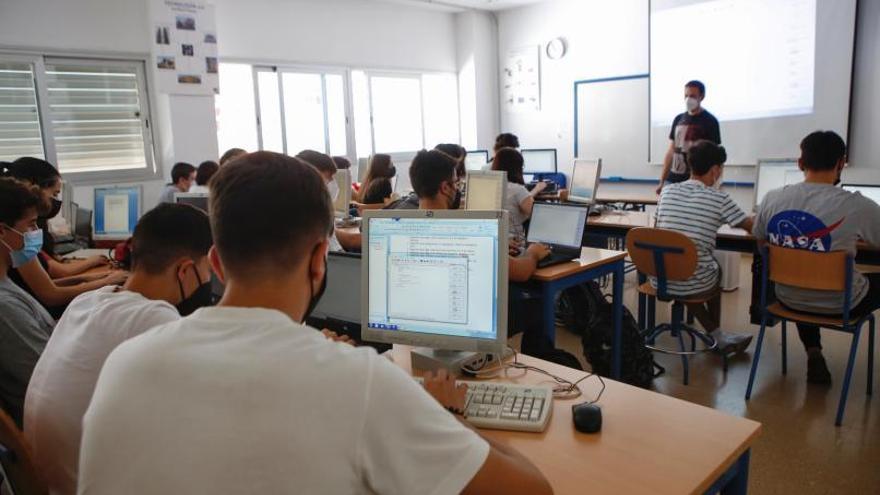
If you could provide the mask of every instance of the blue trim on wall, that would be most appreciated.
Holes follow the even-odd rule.
[[[605,183],[632,184],[657,184],[659,179],[631,178],[616,176],[609,177],[600,178],[600,182]],[[738,187],[754,187],[754,182],[736,181],[723,181],[723,186]]]
[[[644,73],[646,74],[640,74],[621,76],[591,79],[574,81],[573,85],[574,95],[574,148],[574,157],[578,158],[579,146],[578,137],[579,133],[578,116],[578,86],[581,84],[589,84],[609,82],[625,80],[649,78],[650,74]],[[649,128],[648,132],[650,132],[650,122],[648,122]]]

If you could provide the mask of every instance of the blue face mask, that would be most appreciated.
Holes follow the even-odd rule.
[[[12,231],[17,233],[23,237],[23,247],[19,250],[12,250],[7,244],[3,243],[10,251],[13,268],[17,268],[25,264],[33,259],[38,255],[42,248],[43,242],[43,234],[42,229],[38,229],[22,233],[10,227]]]

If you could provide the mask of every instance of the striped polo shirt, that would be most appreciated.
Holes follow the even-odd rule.
[[[688,281],[669,281],[667,292],[675,296],[686,296],[709,291],[717,285],[720,269],[713,256],[718,228],[725,224],[736,226],[747,219],[747,215],[730,197],[727,193],[707,186],[701,182],[693,179],[681,183],[668,185],[661,192],[656,215],[656,227],[683,233],[695,243],[698,255],[698,264],[694,274]],[[656,281],[652,279],[651,283],[656,286]]]

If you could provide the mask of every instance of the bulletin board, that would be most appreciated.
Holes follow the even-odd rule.
[[[151,0],[151,22],[149,31],[151,47],[151,67],[158,92],[163,93],[193,95],[211,95],[219,91],[217,36],[214,5],[199,0]]]

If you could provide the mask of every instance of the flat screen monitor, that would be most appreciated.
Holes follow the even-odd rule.
[[[870,199],[879,204],[880,204],[880,185],[868,185],[848,184],[844,184],[842,189],[852,192],[859,192],[863,196]]]
[[[804,179],[803,173],[798,166],[798,160],[795,158],[787,159],[764,159],[758,161],[756,178],[755,183],[755,192],[754,207],[756,208],[763,200],[767,192],[792,184],[801,183]]]
[[[466,177],[466,208],[469,210],[501,210],[504,206],[507,180],[506,179],[506,172],[498,171],[470,171]]]
[[[577,159],[574,161],[572,179],[568,199],[572,202],[588,204],[592,204],[595,200],[599,185],[599,181],[601,172],[601,159]]]
[[[347,169],[338,169],[334,177],[338,190],[337,196],[334,200],[334,211],[336,217],[347,218],[349,214],[351,199],[351,172]]]
[[[93,211],[79,207],[74,204],[75,211],[74,216],[73,234],[75,239],[89,241],[93,238],[92,229]]]
[[[489,161],[489,152],[486,150],[474,150],[472,151],[467,151],[465,162],[466,171],[482,171]]]
[[[324,319],[334,319],[358,324],[361,320],[361,254],[330,252],[327,259],[327,282],[324,294],[312,313],[313,317]]]
[[[94,192],[94,240],[124,240],[132,235],[141,213],[142,197],[142,188],[138,186],[127,186],[123,187],[95,187]]]
[[[508,269],[507,213],[501,211],[428,210],[370,210],[365,212],[362,225],[366,249],[362,254],[362,338],[366,341],[404,344],[447,350],[499,353],[506,346]]]
[[[524,172],[529,174],[546,173],[557,173],[557,149],[524,149],[520,151],[524,160]]]
[[[566,205],[546,203],[534,203],[527,240],[530,243],[537,242],[554,246],[562,246],[572,248],[578,248],[582,245],[583,235],[589,212],[588,208],[575,205]]]
[[[206,193],[174,193],[174,201],[179,204],[187,204],[200,209],[206,213],[208,212],[209,195]]]

